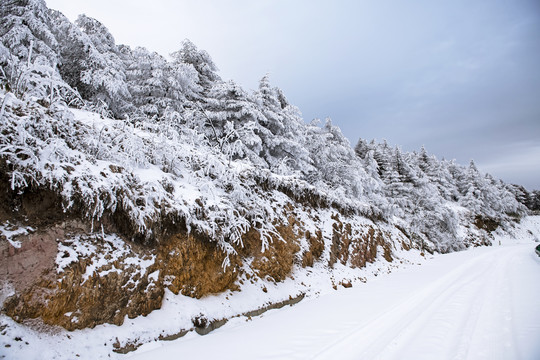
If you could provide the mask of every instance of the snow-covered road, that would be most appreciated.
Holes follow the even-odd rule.
[[[132,359],[189,359],[193,358],[246,359],[540,359],[540,259],[534,252],[534,243],[511,244],[473,249],[468,251],[438,256],[419,266],[412,266],[361,285],[317,298],[304,301],[295,306],[269,312],[248,322],[245,317],[232,320],[226,325],[204,337],[193,333],[171,343],[163,342],[143,346]]]

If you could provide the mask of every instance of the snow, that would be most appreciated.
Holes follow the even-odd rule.
[[[0,224],[0,235],[6,238],[11,245],[16,248],[20,248],[22,245],[20,241],[14,239],[21,235],[26,235],[36,230],[29,226],[21,226],[12,224],[8,221],[4,224]]]
[[[135,270],[133,277],[137,275],[141,278],[155,261],[155,255],[149,255],[142,257],[136,255],[130,254],[129,245],[116,235],[112,234],[106,234],[102,232],[101,234],[95,234],[91,236],[76,236],[66,239],[58,243],[58,252],[56,257],[57,273],[62,273],[71,264],[77,262],[82,258],[92,259],[86,267],[83,283],[87,281],[95,272],[99,276],[105,276],[112,272],[122,272],[114,264],[117,262],[126,266],[132,266]],[[156,271],[149,275],[149,279],[157,280],[159,273],[160,272]],[[107,270],[99,270],[109,264],[112,264],[112,268]],[[133,279],[124,286],[135,283]],[[95,245],[99,243],[99,248]]]
[[[481,247],[444,255],[422,256],[415,250],[398,252],[398,257],[392,264],[380,259],[362,269],[354,269],[338,264],[331,270],[325,265],[327,260],[315,263],[313,268],[295,268],[293,277],[277,284],[261,280],[254,282],[245,281],[241,291],[224,293],[195,299],[166,291],[162,307],[145,317],[127,318],[122,326],[105,324],[89,329],[73,331],[43,327],[39,322],[22,325],[0,314],[0,358],[27,359],[131,359],[135,360],[185,358],[264,359],[440,359],[540,359],[540,309],[537,304],[540,293],[540,258],[533,252],[540,235],[540,216],[524,218],[520,224],[509,230],[513,235],[495,234],[492,247]],[[192,331],[175,341],[157,341],[159,335],[167,336],[192,327],[192,318],[202,313],[210,320],[229,318],[227,324],[203,337]],[[304,293],[306,297],[298,304],[267,312],[258,317],[235,316],[266,304],[278,302]],[[144,344],[134,352],[122,356],[112,351],[114,344]],[[350,279],[354,287],[346,289],[340,286],[334,292],[332,280]],[[103,243],[123,252],[115,237],[107,236]],[[0,298],[4,299],[14,291],[3,285]],[[127,258],[143,267],[151,261]],[[76,249],[75,240],[64,246]],[[159,277],[155,271],[148,278]]]
[[[475,248],[467,251],[435,256],[421,266],[408,266],[362,285],[306,300],[293,307],[270,311],[255,319],[238,318],[204,337],[192,333],[171,343],[153,343],[142,346],[130,359],[137,360],[151,359],[196,358],[245,359],[261,358],[270,359],[436,359],[442,358],[463,359],[540,359],[540,309],[537,304],[540,293],[540,259],[535,253],[531,236],[538,237],[540,218],[527,218],[517,232],[523,235],[517,239],[501,238],[501,246]]]
[[[494,246],[477,248],[455,253],[425,257],[413,250],[397,252],[398,259],[391,263],[380,259],[362,269],[354,269],[338,264],[331,271],[325,266],[326,260],[316,263],[313,268],[296,268],[292,278],[276,284],[267,281],[245,282],[240,292],[227,292],[198,299],[173,294],[167,289],[162,308],[147,315],[125,320],[123,326],[107,325],[70,332],[60,329],[43,328],[39,323],[20,325],[4,315],[0,315],[0,358],[35,359],[103,359],[108,358],[142,360],[148,359],[197,358],[250,359],[256,358],[277,359],[440,359],[540,359],[540,309],[537,304],[540,293],[540,258],[533,252],[540,235],[540,217],[527,217],[508,234],[495,234]],[[198,314],[204,314],[209,320],[230,318],[227,324],[203,337],[192,331],[175,341],[157,341],[159,335],[169,335],[192,326],[190,321]],[[236,315],[299,294],[306,294],[304,300],[294,306],[269,311],[258,317],[250,318]],[[112,352],[114,342],[123,346],[129,343],[144,344],[128,356]],[[102,244],[112,247],[120,255],[124,250],[116,237],[107,235]],[[353,288],[333,290],[333,280],[351,279]],[[82,256],[88,250],[78,246],[78,238],[63,244]],[[137,263],[143,272],[152,261],[128,257],[125,261]],[[8,286],[2,286],[2,300],[13,291]],[[159,277],[155,271],[148,278]]]
[[[63,272],[66,267],[73,263],[78,261],[79,257],[88,256],[96,251],[96,247],[88,242],[81,241],[80,237],[73,237],[75,238],[65,240],[64,243],[58,243],[58,252],[56,258],[57,272],[59,273]]]

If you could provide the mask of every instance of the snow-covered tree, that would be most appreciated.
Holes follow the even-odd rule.
[[[121,46],[120,52],[126,67],[126,78],[128,89],[131,94],[132,104],[139,113],[150,118],[158,118],[162,117],[168,107],[174,107],[174,101],[168,94],[169,87],[168,76],[168,63],[164,57],[154,52],[150,52],[144,48],[138,47],[133,50],[126,46]]]
[[[366,140],[360,138],[354,148],[356,155],[358,156],[362,159],[364,159],[368,153],[369,152],[373,150],[368,144]],[[370,155],[373,156],[373,153]]]
[[[64,15],[58,12],[53,12],[53,22],[55,35],[60,45],[61,53],[60,73],[70,86],[77,89],[83,98],[97,104],[105,104],[116,117],[123,117],[125,113],[130,111],[130,95],[126,81],[126,70],[112,36],[100,22],[84,15],[80,15],[73,25]]]
[[[211,142],[222,152],[232,159],[241,158],[248,158],[257,165],[263,164],[262,159],[258,156],[262,150],[262,144],[261,139],[258,135],[259,131],[259,120],[262,115],[256,105],[248,95],[242,88],[232,81],[225,82],[217,81],[213,87],[209,90],[204,107],[201,111],[206,121],[204,122],[201,130]]]
[[[195,82],[198,87],[195,92],[186,95],[191,99],[200,99],[204,97],[216,83],[221,79],[217,73],[218,69],[207,52],[203,50],[199,50],[189,39],[184,39],[179,50],[171,54],[173,60],[173,64],[186,64],[191,65],[196,72],[196,77]],[[181,71],[185,71],[183,68]]]
[[[184,48],[171,54],[172,61],[168,63],[165,68],[166,79],[166,96],[176,104],[180,104],[188,101],[201,101],[203,97],[202,94],[204,89],[201,83],[201,76],[194,64],[185,61],[183,54]],[[213,86],[210,81],[204,84],[210,87]]]
[[[375,146],[373,142],[374,152],[374,158],[377,163],[378,167],[378,172],[382,179],[386,177],[388,173],[391,169],[391,162],[392,150],[385,139],[384,141],[379,145]]]
[[[13,56],[19,60],[32,63],[36,57],[42,56],[52,64],[59,62],[57,50],[59,45],[54,35],[51,31],[51,23],[49,11],[46,6],[45,1],[41,0],[3,0],[0,9],[0,40],[10,51]]]
[[[363,194],[367,176],[359,160],[349,142],[341,132],[339,128],[333,125],[331,119],[327,118],[325,124],[321,127],[315,122],[308,127],[306,147],[311,155],[313,165],[317,172],[314,177],[317,181],[322,181],[328,184],[330,188],[339,193],[341,192],[350,196],[358,198]]]
[[[304,132],[305,126],[299,113],[298,109],[290,105],[279,88],[271,87],[268,74],[259,81],[259,90],[255,95],[261,108],[262,115],[259,119],[260,126],[259,135],[263,143],[263,147],[261,155],[274,171],[290,169],[299,170],[304,169],[306,172],[310,166],[311,162],[309,154],[304,147],[303,141],[305,140]]]

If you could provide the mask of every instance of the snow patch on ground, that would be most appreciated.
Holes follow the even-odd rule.
[[[23,226],[15,224],[11,224],[8,220],[4,224],[0,224],[0,236],[4,237],[13,247],[18,248],[22,245],[20,241],[16,240],[17,236],[26,235],[36,230],[29,226]]]

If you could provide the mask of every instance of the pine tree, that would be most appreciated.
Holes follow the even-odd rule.
[[[481,198],[482,193],[483,183],[481,175],[478,170],[473,160],[471,160],[468,168],[466,172],[464,177],[461,179],[459,187],[462,196],[460,200],[460,204],[465,207],[469,209],[473,214],[478,214],[482,212],[483,202]]]
[[[126,46],[119,48],[126,67],[126,75],[127,85],[132,99],[132,103],[140,114],[147,117],[157,119],[163,117],[167,108],[173,108],[179,111],[179,107],[175,106],[175,100],[169,96],[169,88],[167,68],[168,64],[165,58],[155,52],[151,53],[145,48],[138,47],[133,50]]]
[[[403,157],[401,150],[396,146],[394,153],[392,164],[392,168],[398,173],[400,177],[402,182],[411,184],[415,184],[417,181],[417,176],[410,164],[412,164],[412,161],[406,161]]]
[[[357,198],[361,197],[364,193],[364,188],[367,182],[366,175],[361,163],[356,155],[349,142],[343,135],[338,127],[334,126],[330,118],[327,118],[323,127],[318,127],[316,123],[312,123],[308,128],[306,144],[315,168],[317,172],[316,178],[330,185],[338,194],[341,193]]]
[[[377,163],[379,176],[384,180],[388,174],[391,170],[391,156],[392,150],[385,139],[381,144],[374,146],[374,158]]]
[[[213,86],[221,79],[217,73],[218,69],[207,52],[203,50],[199,50],[190,40],[186,39],[182,42],[180,50],[171,54],[173,61],[173,67],[176,67],[180,64],[186,64],[191,65],[196,72],[196,78],[195,82],[198,87],[196,92],[186,95],[191,99],[203,99]],[[182,72],[186,71],[182,68]]]
[[[357,143],[354,149],[356,154],[356,155],[362,159],[364,159],[369,151],[371,150],[366,140],[360,138]]]
[[[95,104],[104,104],[111,110],[113,115],[117,117],[123,117],[130,109],[130,95],[126,81],[126,71],[125,66],[115,45],[113,37],[103,25],[96,20],[83,15],[79,16],[74,25],[59,12],[54,12],[52,17],[54,31],[61,48],[61,56],[60,73],[70,86],[77,89],[83,98]]]
[[[43,0],[3,0],[0,9],[0,40],[6,48],[10,49],[11,54],[21,61],[32,63],[38,56],[42,56],[49,61],[50,65],[59,62],[57,51],[59,45],[55,37],[51,31],[52,26],[49,12]]]
[[[280,89],[271,87],[268,74],[259,81],[259,90],[255,95],[257,102],[261,109],[262,116],[258,117],[260,125],[259,133],[263,147],[261,155],[269,165],[271,169],[282,172],[304,169],[309,166],[310,161],[308,152],[306,151],[302,142],[305,141],[303,131],[305,127],[297,109],[293,107],[288,103]]]
[[[171,53],[172,61],[167,63],[165,68],[166,80],[166,97],[170,99],[175,103],[174,107],[177,108],[184,106],[178,104],[183,104],[191,101],[204,103],[203,88],[200,84],[200,75],[194,65],[184,61],[182,54],[182,50]],[[209,83],[209,87],[206,91],[210,89],[213,84]]]

